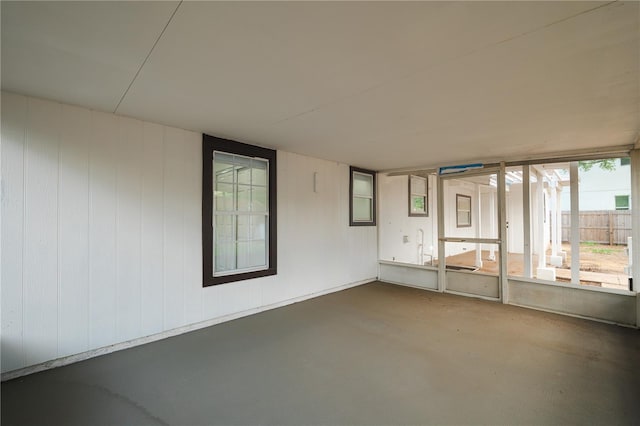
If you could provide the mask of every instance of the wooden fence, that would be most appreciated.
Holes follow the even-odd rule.
[[[612,245],[616,244],[621,245],[627,245],[627,237],[631,236],[631,210],[607,210],[605,211],[580,211],[579,216],[580,242],[593,242]],[[567,243],[570,239],[571,216],[569,211],[562,211],[562,241]]]

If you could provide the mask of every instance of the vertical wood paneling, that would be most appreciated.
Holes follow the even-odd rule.
[[[145,122],[143,126],[143,140],[142,152],[143,160],[139,165],[142,171],[141,214],[142,218],[141,263],[141,305],[142,335],[144,336],[163,331],[163,310],[164,306],[163,279],[163,178],[164,157],[163,126]]]
[[[29,98],[28,103],[28,110],[25,159],[25,225],[23,270],[24,278],[24,324],[25,360],[27,364],[34,364],[55,358],[57,353],[58,299],[58,150],[60,114],[61,106],[55,103]]]
[[[164,192],[163,210],[164,214],[164,280],[165,300],[164,309],[164,326],[165,330],[173,328],[184,324],[184,227],[183,208],[184,198],[183,194],[184,186],[183,182],[185,169],[184,158],[184,132],[178,129],[165,127]]]
[[[91,119],[91,111],[73,106],[62,106],[62,113],[60,139],[59,200],[59,256],[60,278],[59,313],[59,356],[65,356],[84,351],[89,348],[88,335],[89,309],[88,311],[89,243],[89,145],[92,138]]]
[[[24,219],[24,189],[23,168],[27,103],[26,97],[10,94],[2,94],[2,103],[1,131],[2,139],[0,156],[1,162],[0,167],[2,172],[1,205],[2,224],[1,231],[1,262],[0,266],[1,280],[1,318],[2,342],[1,351],[2,371],[9,371],[23,366],[23,241]]]
[[[92,116],[93,135],[90,154],[90,261],[89,308],[91,313],[89,327],[90,347],[99,347],[112,344],[117,341],[116,332],[116,234],[117,230],[116,219],[116,185],[116,142],[119,136],[117,122],[115,116],[93,111]]]
[[[184,272],[185,294],[185,320],[187,324],[203,320],[202,311],[202,252],[201,235],[202,229],[201,225],[202,207],[202,163],[201,159],[202,151],[202,135],[197,133],[185,132],[183,149],[184,153],[184,202],[183,218],[184,226],[184,257],[185,261]]]
[[[202,289],[201,268],[201,134],[79,108],[3,93],[1,161],[2,181],[2,368],[4,372],[190,324],[298,297],[375,275],[375,229],[351,229],[348,225],[348,166],[287,153],[278,152],[279,172],[279,275]],[[320,172],[320,193],[313,193],[312,171]]]
[[[139,166],[142,162],[142,122],[124,117],[118,117],[120,136],[117,146],[117,275],[117,299],[116,303],[117,309],[116,319],[117,337],[120,342],[132,339],[140,335],[141,325],[141,170]]]

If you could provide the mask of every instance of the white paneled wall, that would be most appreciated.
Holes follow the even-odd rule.
[[[429,254],[437,258],[438,239],[436,197],[437,197],[435,177],[430,175],[428,182],[428,217],[410,217],[408,210],[408,176],[390,176],[379,174],[378,196],[379,202],[380,254],[380,260],[419,264],[432,259],[425,255],[420,263],[419,258],[419,249],[418,244],[423,243],[424,249],[423,254]],[[407,243],[402,237],[407,236]],[[422,235],[418,230],[422,230]]]
[[[91,110],[3,92],[1,164],[2,184],[2,249],[1,253],[2,317],[2,373],[16,369],[244,311],[254,310],[377,277],[376,227],[348,227],[348,166],[278,151],[278,275],[202,289],[201,234],[201,134]],[[313,172],[318,172],[319,192],[313,190]]]

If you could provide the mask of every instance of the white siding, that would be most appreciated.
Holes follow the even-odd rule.
[[[417,264],[431,261],[431,256],[423,256],[423,262],[419,262],[418,258],[419,254],[418,249],[420,234],[419,229],[423,229],[424,235],[423,241],[424,247],[424,254],[432,254],[437,259],[438,239],[436,197],[436,183],[434,175],[429,177],[428,186],[428,217],[408,217],[408,176],[388,176],[379,174],[379,220],[378,224],[380,228],[380,260]],[[403,242],[403,235],[408,237],[408,243]]]
[[[64,106],[62,110],[62,122],[60,137],[59,226],[60,306],[74,306],[74,309],[61,309],[59,313],[59,357],[83,351],[88,346],[89,316],[88,304],[89,290],[87,283],[89,275],[89,151],[92,138],[91,125],[91,111],[81,108]]]
[[[2,368],[3,372],[212,319],[272,305],[376,277],[377,267],[376,227],[348,227],[349,168],[345,165],[278,151],[278,275],[202,289],[201,234],[201,134],[57,103],[2,93],[2,259]],[[318,172],[320,192],[313,192],[313,172]]]
[[[597,165],[587,172],[579,170],[579,189],[580,211],[607,210],[615,210],[615,195],[631,195],[631,176],[630,165],[620,165],[619,159],[614,159],[616,169],[612,171],[603,170]],[[562,203],[561,208],[564,211],[570,211],[570,192],[568,187],[563,190],[561,198]]]

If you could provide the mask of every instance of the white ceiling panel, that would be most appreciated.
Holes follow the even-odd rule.
[[[640,3],[634,2],[182,2],[118,108],[117,113],[257,144],[376,169],[388,169],[483,159],[511,158],[520,155],[634,143],[640,130]],[[108,110],[116,106],[177,4],[120,3],[100,4],[107,12],[94,10],[90,3],[6,7],[3,1],[2,54],[2,88]],[[22,20],[5,29],[5,9]],[[10,72],[5,83],[5,60],[11,59]],[[53,14],[61,24],[55,25],[43,18]],[[114,25],[123,30],[109,33]]]
[[[314,156],[332,150],[346,154],[350,163],[368,165],[374,168],[391,168],[476,159],[513,158],[522,153],[534,154],[632,143],[640,130],[638,35],[638,18],[625,7],[615,7],[596,13],[583,14],[561,25],[553,26],[475,52],[404,78],[377,87],[366,92],[275,125],[267,134],[275,133],[274,142],[288,137],[307,140]],[[386,145],[395,147],[383,155],[379,155]],[[603,19],[602,14],[614,15]]]
[[[20,2],[2,1],[2,89],[19,93],[41,97],[113,112],[179,2],[34,2],[24,1]]]

